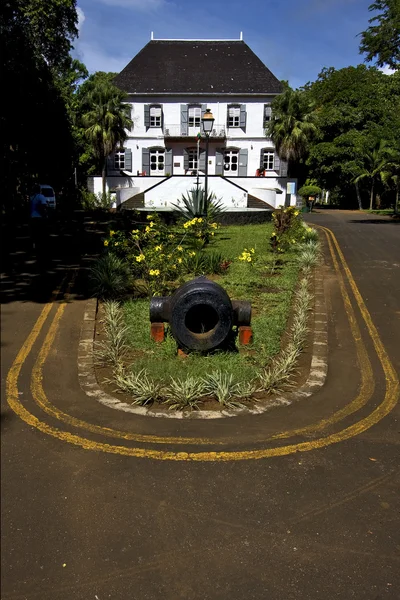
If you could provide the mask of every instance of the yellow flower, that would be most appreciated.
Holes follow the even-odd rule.
[[[115,231],[111,230],[110,230],[109,234],[111,238],[113,235],[115,235]]]
[[[148,215],[147,215],[146,219],[151,221],[152,220],[154,219],[154,216],[150,214]]]
[[[150,225],[150,229],[151,228],[154,226],[154,222],[152,220],[149,225]]]
[[[204,222],[203,221],[203,219],[201,218],[197,218],[197,222],[200,223]]]
[[[146,226],[145,231],[147,233],[149,233],[151,230],[149,226]]]
[[[159,245],[155,247],[156,252],[157,251],[161,251],[162,249],[162,247],[163,246]]]
[[[130,233],[135,234],[139,233],[139,230],[137,229],[135,229]]]
[[[141,262],[145,260],[145,255],[143,254],[141,254],[137,256],[136,255],[135,260],[140,263]]]
[[[277,233],[276,235],[276,232],[274,232],[271,234],[271,238],[274,237],[276,237]]]
[[[194,257],[192,256],[196,256],[196,252],[193,251],[189,253],[189,256]]]
[[[177,260],[177,261],[180,265],[182,263],[182,259],[180,256]]]
[[[160,275],[160,273],[159,269],[151,269],[149,272],[150,276],[156,276]]]
[[[218,224],[216,223],[211,223],[211,227],[214,229],[217,229],[218,228]]]
[[[109,241],[107,240],[104,241],[104,246],[108,246],[109,245]]]
[[[183,252],[183,247],[179,245],[177,248],[177,249],[179,252]]]
[[[247,262],[251,262],[252,260],[251,256],[248,256],[247,261]]]
[[[114,246],[118,246],[119,244],[119,242],[115,242],[114,245]]]
[[[255,249],[253,248],[251,248],[250,251],[253,255],[255,253]]]

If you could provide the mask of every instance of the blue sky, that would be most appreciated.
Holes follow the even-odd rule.
[[[80,37],[75,41],[74,54],[93,72],[98,70],[119,72],[150,39],[152,30],[156,39],[238,39],[242,30],[244,40],[279,79],[288,79],[292,87],[299,87],[309,81],[315,80],[323,67],[340,68],[361,63],[364,58],[358,53],[359,41],[358,34],[367,28],[371,14],[367,11],[372,0],[205,0],[196,3],[190,0],[78,0]]]

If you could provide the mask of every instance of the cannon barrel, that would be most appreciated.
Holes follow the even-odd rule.
[[[226,291],[218,284],[209,280],[205,277],[199,277],[183,285],[170,297],[153,297],[150,303],[150,320],[152,324],[168,322],[173,336],[181,348],[198,351],[209,351],[222,345],[229,337],[233,326],[249,326],[251,319],[251,306],[249,302],[243,301],[231,301]]]

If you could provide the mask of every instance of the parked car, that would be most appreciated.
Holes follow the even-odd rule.
[[[47,206],[50,208],[55,208],[56,206],[56,201],[54,189],[49,185],[45,184],[40,184],[40,190],[42,195],[46,198],[47,202]]]

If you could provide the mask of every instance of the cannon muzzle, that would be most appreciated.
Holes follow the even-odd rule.
[[[226,291],[218,284],[209,280],[205,277],[198,277],[180,287],[172,296],[164,297],[153,297],[150,303],[150,320],[153,326],[161,323],[168,322],[173,336],[181,348],[197,351],[208,351],[219,347],[229,339],[233,325],[249,327],[251,320],[251,304],[246,301],[231,301]]]

